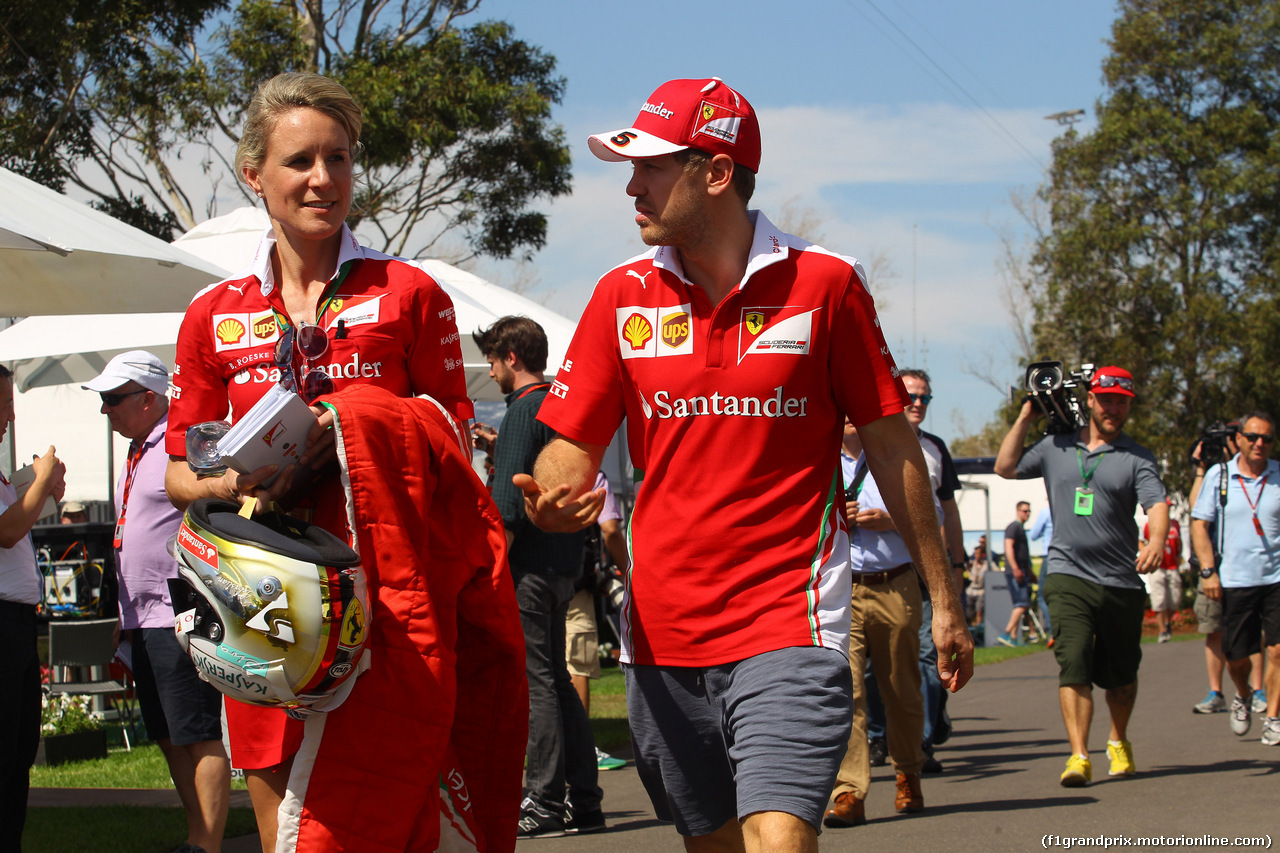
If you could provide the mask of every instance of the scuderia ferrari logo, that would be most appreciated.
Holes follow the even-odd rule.
[[[815,318],[820,309],[804,310],[802,306],[744,308],[738,343],[738,363],[749,355],[809,355],[814,334]]]

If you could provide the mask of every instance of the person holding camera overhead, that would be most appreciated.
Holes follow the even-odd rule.
[[[1065,787],[1083,787],[1092,781],[1087,739],[1093,714],[1092,684],[1104,688],[1111,721],[1107,750],[1112,777],[1135,774],[1132,746],[1126,738],[1127,725],[1135,703],[1146,592],[1140,576],[1160,566],[1170,516],[1154,456],[1123,432],[1135,396],[1133,376],[1121,367],[1106,366],[1091,374],[1087,399],[1088,422],[1076,431],[1049,434],[1027,448],[1024,442],[1039,410],[1028,397],[998,452],[994,472],[1007,479],[1045,478],[1055,533],[1043,565],[1043,587],[1051,615],[1059,673],[1059,698],[1071,752],[1059,781]],[[1140,549],[1134,509],[1140,503],[1148,516],[1150,540]]]

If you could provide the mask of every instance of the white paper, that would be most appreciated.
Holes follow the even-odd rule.
[[[248,473],[273,463],[279,466],[277,474],[264,481],[263,485],[269,485],[283,468],[297,461],[305,447],[307,435],[317,421],[316,415],[297,394],[275,384],[218,442],[218,450],[224,463],[237,472]]]
[[[37,477],[32,465],[26,465],[14,473],[10,481],[14,487],[20,501]],[[57,514],[58,510],[57,503],[53,496],[48,495],[38,517],[42,518],[51,514]]]

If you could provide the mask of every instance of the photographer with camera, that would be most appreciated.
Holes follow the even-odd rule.
[[[1054,536],[1043,564],[1043,587],[1051,614],[1055,640],[1054,651],[1059,667],[1059,698],[1071,751],[1059,783],[1068,788],[1090,784],[1092,772],[1087,743],[1093,712],[1092,684],[1103,687],[1111,719],[1109,744],[1110,775],[1131,775],[1136,771],[1126,729],[1135,703],[1146,592],[1139,576],[1159,567],[1170,516],[1154,456],[1123,432],[1135,394],[1133,378],[1127,370],[1110,365],[1090,374],[1087,398],[1087,423],[1070,432],[1052,432],[1029,447],[1023,445],[1038,412],[1046,410],[1039,397],[1055,392],[1068,403],[1079,404],[1071,389],[1041,387],[1028,380],[1029,397],[1001,445],[994,471],[1006,479],[1044,477],[1053,514]],[[1140,551],[1135,514],[1138,503],[1148,513],[1151,539]]]
[[[1255,692],[1249,681],[1251,655],[1261,650],[1263,634],[1266,639],[1266,656],[1269,666],[1266,676],[1267,696],[1261,743],[1268,746],[1280,745],[1280,640],[1280,560],[1275,553],[1280,541],[1280,495],[1275,488],[1267,490],[1268,481],[1280,482],[1280,464],[1269,458],[1276,435],[1275,421],[1269,414],[1254,410],[1241,419],[1241,429],[1237,437],[1239,452],[1230,460],[1213,465],[1204,478],[1210,487],[1200,489],[1192,511],[1192,539],[1201,567],[1205,596],[1222,602],[1223,652],[1236,692],[1229,710],[1231,730],[1239,737],[1248,734]],[[1219,547],[1215,550],[1210,534],[1210,524],[1215,523]]]
[[[1222,648],[1222,601],[1208,597],[1204,590],[1204,576],[1193,542],[1188,565],[1198,581],[1193,610],[1197,618],[1197,630],[1205,636],[1205,657],[1209,690],[1204,700],[1193,706],[1193,714],[1207,714],[1226,712],[1227,706],[1222,687],[1226,661]],[[1238,421],[1215,423],[1206,428],[1193,446],[1189,461],[1196,467],[1189,498],[1190,506],[1194,508],[1210,466],[1234,457],[1238,451],[1236,440],[1240,425]],[[1265,692],[1262,686],[1263,667],[1261,651],[1251,655],[1250,684],[1254,691],[1253,713],[1265,712]],[[1217,548],[1216,523],[1209,525],[1209,537],[1214,548],[1216,567],[1218,553]]]

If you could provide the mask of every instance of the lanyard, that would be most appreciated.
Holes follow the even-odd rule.
[[[542,383],[533,385],[524,390],[521,394],[518,395],[517,400],[522,399],[529,394],[540,389],[550,387],[551,383]]]
[[[352,260],[343,264],[327,288],[316,312],[316,324],[319,325],[323,319],[323,315],[350,271],[354,268],[356,262]],[[272,304],[271,309],[277,321],[278,327],[281,333],[293,325],[292,321]]]
[[[1263,536],[1264,534],[1260,521],[1257,514],[1257,507],[1260,502],[1262,493],[1264,489],[1268,474],[1264,474],[1259,481],[1259,487],[1256,499],[1250,497],[1245,486],[1243,475],[1237,473],[1237,477],[1246,500],[1249,504],[1252,514],[1252,518],[1255,529],[1259,536]]]
[[[1090,482],[1107,451],[1104,451],[1098,458],[1091,468],[1086,473],[1083,462],[1083,456],[1079,447],[1077,447],[1077,458],[1083,482],[1085,488],[1088,488]]]
[[[120,548],[122,543],[122,535],[127,513],[129,495],[138,469],[144,447],[140,445],[131,445],[127,463],[126,477],[123,485],[120,515],[115,526],[113,541],[113,547]]]

